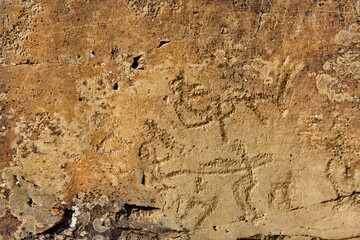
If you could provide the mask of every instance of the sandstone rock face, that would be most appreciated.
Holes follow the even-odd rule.
[[[360,0],[208,0],[204,1],[190,0],[2,0],[0,4],[1,28],[0,47],[0,239],[193,239],[197,240],[276,239],[306,240],[317,239],[360,239]]]

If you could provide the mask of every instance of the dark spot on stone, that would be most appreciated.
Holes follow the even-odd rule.
[[[170,43],[170,41],[160,41],[159,46],[156,48],[159,48],[165,45],[166,44]]]
[[[119,86],[117,82],[116,82],[113,87],[114,90],[118,90],[119,88]]]
[[[139,61],[141,57],[141,55],[133,58],[133,62],[131,66],[131,68],[136,69],[137,69],[139,65]]]
[[[141,183],[143,185],[145,185],[145,176],[144,172],[142,176]]]
[[[58,234],[69,228],[70,228],[72,215],[74,212],[73,210],[69,209],[64,209],[64,213],[61,220],[52,227],[48,229],[43,232],[36,234],[39,235],[51,234],[50,235]]]

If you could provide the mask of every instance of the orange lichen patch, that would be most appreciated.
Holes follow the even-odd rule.
[[[60,209],[56,208],[52,208],[52,212],[55,214],[58,214],[62,211]]]

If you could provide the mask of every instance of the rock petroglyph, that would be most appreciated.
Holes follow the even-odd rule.
[[[178,240],[335,240],[360,239],[360,47],[360,0],[318,0],[300,1],[278,0],[55,0],[0,0],[0,240],[25,239],[80,239],[123,240],[127,239]]]

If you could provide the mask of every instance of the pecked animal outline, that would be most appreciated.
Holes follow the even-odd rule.
[[[268,194],[268,203],[269,207],[277,211],[279,211],[286,210],[284,211],[290,210],[292,205],[291,202],[290,192],[291,188],[291,182],[292,184],[291,177],[291,170],[288,175],[289,175],[287,179],[282,181],[272,182],[271,185],[271,190]]]
[[[360,186],[359,177],[357,177],[357,173],[360,169],[360,162],[358,159],[359,152],[358,147],[354,146],[352,140],[347,136],[347,118],[340,118],[335,121],[333,128],[336,132],[336,136],[333,138],[328,140],[327,144],[330,148],[332,155],[326,164],[325,173],[327,178],[331,183],[338,197],[339,196],[346,195],[352,192],[355,192],[358,187]]]
[[[181,123],[188,128],[194,128],[206,125],[213,121],[217,121],[219,122],[221,137],[224,142],[228,140],[225,128],[224,120],[232,115],[236,109],[235,104],[240,102],[244,102],[246,107],[252,111],[258,118],[262,124],[267,124],[268,119],[256,106],[256,101],[261,99],[270,98],[264,94],[248,94],[240,88],[228,89],[235,92],[241,92],[240,94],[232,97],[224,98],[216,94],[211,95],[212,91],[205,89],[203,85],[199,83],[190,84],[186,82],[183,75],[185,71],[180,71],[180,74],[173,80],[169,84],[171,90],[176,99],[173,103],[174,109]],[[197,102],[197,100],[202,98],[203,101],[208,100],[208,105],[203,109],[195,108],[192,103]]]
[[[224,127],[225,127],[224,120],[230,116],[235,110],[235,106],[232,101],[224,100],[218,95],[211,95],[211,90],[205,89],[203,85],[199,83],[190,84],[184,81],[184,72],[182,69],[179,75],[169,83],[169,87],[176,99],[173,103],[174,109],[181,123],[188,128],[196,128],[208,124],[213,121],[217,121],[219,122],[222,139],[226,142],[227,138],[226,133]],[[196,104],[202,101],[206,101],[207,105],[202,109],[196,107]]]
[[[169,87],[172,93],[175,98],[172,104],[177,115],[181,123],[188,128],[195,128],[203,126],[215,121],[219,122],[220,131],[223,142],[227,142],[228,138],[225,129],[225,120],[231,116],[235,112],[237,104],[243,103],[246,108],[250,109],[259,120],[262,125],[268,124],[268,117],[257,106],[257,102],[263,100],[268,100],[280,110],[283,109],[284,99],[289,83],[294,76],[299,73],[304,65],[291,63],[288,57],[283,63],[277,61],[272,65],[268,62],[257,59],[253,60],[259,61],[263,64],[272,66],[266,73],[258,73],[258,80],[260,81],[269,79],[272,68],[276,68],[276,72],[275,76],[277,80],[277,84],[273,88],[273,94],[261,93],[253,93],[248,91],[243,84],[230,84],[224,87],[222,95],[216,94],[211,90],[205,88],[203,84],[199,83],[189,83],[185,81],[184,74],[184,70],[181,69],[177,77],[169,82]],[[259,64],[252,66],[253,71],[259,72]]]
[[[334,156],[329,159],[326,165],[325,173],[327,178],[331,183],[338,197],[339,196],[346,195],[356,191],[360,184],[356,173],[360,168],[360,161],[346,157]]]
[[[181,156],[184,150],[184,146],[180,144],[176,143],[175,139],[153,121],[148,120],[145,124],[148,132],[149,139],[142,144],[139,149],[139,157],[143,160],[145,167],[144,173],[147,180],[145,185],[150,186],[159,192],[171,192],[179,195],[176,199],[180,199],[179,193],[175,182],[175,187],[166,185],[164,180],[170,180],[183,177],[189,178],[193,178],[201,183],[204,178],[223,176],[235,176],[236,180],[231,183],[231,187],[235,201],[245,214],[239,217],[239,221],[252,221],[259,217],[252,203],[251,196],[251,192],[256,185],[257,181],[254,175],[254,170],[273,161],[273,154],[259,154],[253,157],[248,156],[245,145],[241,141],[237,140],[233,142],[229,145],[230,151],[235,156],[232,158],[223,158],[219,157],[207,162],[198,164],[197,168],[191,169],[181,166],[168,170],[164,169],[164,163],[168,162],[174,167],[173,161],[184,161],[185,156]],[[189,218],[191,214],[188,214],[192,209],[200,206],[202,210],[194,221],[194,227],[199,227],[209,214],[217,208],[219,201],[219,193],[209,197],[208,200],[204,200],[200,192],[213,187],[205,182],[192,193],[188,190],[187,197],[189,201],[186,204],[186,211],[180,215],[180,219]],[[176,201],[174,203],[169,205],[176,205]]]

